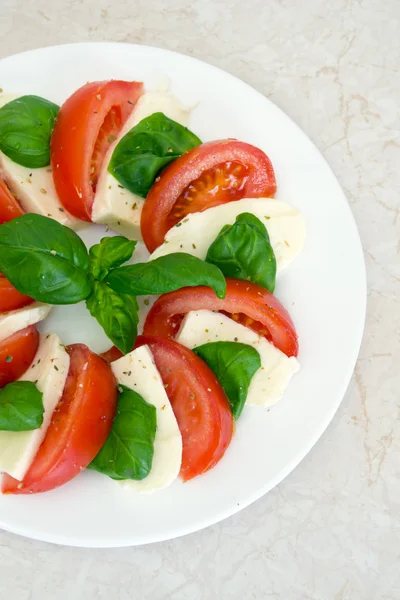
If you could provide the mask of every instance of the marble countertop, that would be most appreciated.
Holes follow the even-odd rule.
[[[299,0],[134,0],[2,0],[0,19],[0,57],[28,49],[66,42],[111,40],[156,45],[198,57],[239,76],[274,101],[297,122],[323,152],[345,190],[360,231],[368,272],[368,312],[364,339],[355,373],[340,409],[325,434],[301,464],[284,482],[258,502],[226,521],[185,538],[144,547],[115,550],[90,550],[58,547],[0,532],[0,597],[15,600],[167,599],[180,600],[246,599],[325,600],[398,600],[400,596],[400,423],[399,419],[400,363],[400,183],[399,174],[400,152],[400,5],[398,0],[315,0],[306,3]]]

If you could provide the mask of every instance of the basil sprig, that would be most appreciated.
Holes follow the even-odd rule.
[[[169,118],[159,111],[142,120],[123,137],[114,150],[108,169],[118,182],[133,193],[145,198],[156,177],[162,169],[185,152],[201,144],[201,140],[193,133],[185,127]]]
[[[120,266],[130,259],[137,243],[122,236],[104,238],[89,251],[76,233],[52,219],[29,213],[0,226],[0,269],[18,291],[44,303],[53,304],[72,304],[85,300],[88,310],[103,328],[109,338],[124,354],[132,350],[137,334],[138,310],[136,296],[166,293],[183,287],[204,285],[212,288],[220,299],[226,294],[226,280],[218,268],[186,253],[171,254],[146,263],[124,266]]]
[[[226,394],[228,398],[233,416],[237,420],[241,414],[247,397],[249,386],[254,375],[261,366],[261,360],[259,354],[252,346],[236,342],[216,342],[208,343],[193,349],[194,352],[203,359],[215,374]]]
[[[42,302],[56,305],[63,304],[73,304],[85,299],[90,295],[92,287],[88,276],[89,264],[88,253],[85,245],[76,233],[52,219],[37,214],[26,214],[0,226],[0,269],[18,291]]]
[[[227,225],[222,228],[218,236],[208,249],[206,261],[219,267],[225,276],[251,281],[262,286],[272,293],[275,287],[276,273],[276,260],[266,227],[257,217],[250,213],[243,213],[237,216],[236,221],[233,225]]]
[[[189,254],[183,253],[172,253],[145,263],[139,263],[118,268],[111,271],[105,280],[115,291],[126,294],[141,295],[155,295],[167,293],[184,287],[195,286],[206,286],[211,287],[219,298],[224,298],[226,293],[226,282],[224,276],[217,267]]]
[[[102,327],[109,338],[122,353],[125,354],[131,351],[134,345],[137,334],[138,318],[138,306],[136,297],[116,292],[106,284],[100,281],[95,281],[92,294],[86,301],[86,305],[91,315],[95,318]]]
[[[124,354],[132,350],[137,333],[138,317],[137,295],[157,295],[176,290],[182,287],[203,285],[211,287],[220,298],[224,298],[226,291],[226,280],[217,267],[185,253],[174,253],[149,262],[113,268],[124,259],[128,260],[132,251],[126,238],[119,236],[115,238],[104,238],[95,252],[90,250],[91,268],[93,275],[97,274],[103,281],[95,281],[92,295],[86,301],[87,307],[103,328],[107,335]],[[107,259],[107,247],[112,247],[114,260]],[[102,267],[99,267],[99,256],[103,256]],[[114,244],[107,240],[115,240]]]
[[[132,350],[137,335],[138,317],[138,305],[135,296],[118,293],[103,281],[110,271],[130,259],[136,246],[136,241],[132,241],[122,236],[102,238],[99,244],[92,246],[89,251],[89,257],[90,271],[94,280],[92,293],[86,301],[86,305],[90,313],[102,327],[106,334],[119,350],[125,354]]]
[[[34,383],[26,381],[17,381],[8,384],[0,390],[0,430],[17,432],[34,430],[40,427],[43,423],[44,405],[43,407],[42,393],[39,391]]]
[[[32,95],[26,95],[11,101],[0,108],[0,150],[14,162],[28,168],[35,168],[44,167],[50,164],[50,139],[59,107],[55,104],[43,98]]]
[[[148,403],[136,392],[124,386],[119,386],[120,390],[116,414],[107,440],[93,461],[89,464],[88,468],[95,470],[116,480],[143,480],[151,470],[154,452],[154,442],[156,431],[156,409],[154,405]]]
[[[118,267],[129,260],[131,258],[136,246],[136,241],[130,240],[122,236],[115,236],[102,238],[99,244],[92,246],[89,251],[90,269],[93,276],[96,280],[101,281],[105,278],[111,269]]]

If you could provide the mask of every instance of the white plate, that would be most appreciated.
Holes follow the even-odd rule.
[[[234,439],[223,460],[209,473],[185,484],[178,481],[168,489],[151,495],[136,495],[124,490],[107,478],[92,472],[85,472],[61,489],[41,495],[0,498],[0,527],[36,539],[78,546],[105,547],[133,545],[168,539],[200,529],[228,517],[258,499],[281,481],[300,462],[329,424],[346,390],[356,361],[364,325],[366,290],[365,268],[359,236],[347,202],[337,181],[320,153],[294,123],[270,101],[241,81],[226,73],[192,58],[155,48],[122,44],[92,43],[46,48],[9,57],[0,62],[0,86],[6,91],[38,94],[60,103],[77,88],[89,80],[116,78],[141,80],[153,88],[166,74],[174,91],[183,101],[197,103],[189,126],[204,140],[235,137],[260,147],[270,156],[277,175],[278,197],[298,207],[306,217],[308,236],[305,251],[278,279],[276,294],[292,314],[299,334],[301,371],[293,380],[282,402],[269,411],[247,408],[239,422]],[[76,322],[73,309],[56,310],[63,319],[54,325],[67,342],[90,339],[93,349],[103,349],[104,341],[94,327],[86,329],[88,319]]]

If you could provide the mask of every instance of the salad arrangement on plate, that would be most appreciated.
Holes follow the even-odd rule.
[[[291,317],[274,294],[277,275],[301,252],[305,237],[304,220],[296,209],[274,198],[277,183],[271,161],[261,149],[234,139],[203,142],[187,127],[190,113],[170,92],[146,92],[140,82],[112,81],[86,83],[60,106],[37,96],[12,97],[0,93],[0,463],[2,493],[26,494],[47,491],[65,484],[87,467],[142,493],[164,488],[180,476],[185,482],[215,467],[227,450],[243,410],[250,406],[269,407],[280,399],[298,367],[298,338]],[[114,345],[100,356],[81,343],[65,347],[56,333],[42,334],[37,327],[55,305],[65,305],[83,302]],[[99,243],[87,248],[78,234],[84,222],[106,225],[106,233]],[[142,243],[150,253],[146,262],[137,262],[135,254]]]

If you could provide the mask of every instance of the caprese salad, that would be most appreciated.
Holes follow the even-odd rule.
[[[165,488],[179,476],[186,482],[216,466],[227,450],[243,410],[271,406],[281,399],[293,374],[298,370],[298,338],[291,318],[274,293],[277,276],[301,251],[305,238],[305,223],[297,209],[275,198],[276,184],[273,166],[264,151],[237,139],[204,141],[188,128],[191,112],[170,92],[146,92],[142,83],[116,80],[84,84],[60,106],[35,95],[13,96],[0,93],[0,465],[2,493],[24,494],[48,491],[67,483],[84,469],[92,469],[140,493]],[[99,355],[83,344],[64,345],[57,333],[40,333],[40,325],[54,306],[83,302],[113,344],[109,351]],[[86,222],[106,225],[106,233],[99,243],[87,248],[77,232]],[[137,247],[143,243],[149,252],[146,262],[136,260]]]

